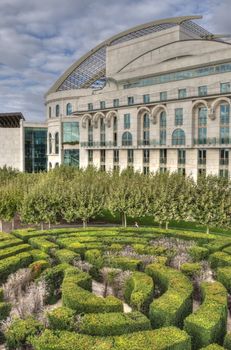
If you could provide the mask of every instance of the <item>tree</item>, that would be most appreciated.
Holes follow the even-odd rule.
[[[20,199],[20,194],[18,190],[18,189],[13,182],[8,183],[10,184],[6,184],[0,187],[0,228],[2,232],[3,226],[3,221],[12,221],[12,230],[14,227],[14,218],[18,208]]]

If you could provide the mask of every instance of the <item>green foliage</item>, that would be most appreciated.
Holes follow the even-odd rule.
[[[9,239],[6,239],[2,241],[0,239],[0,248],[1,250],[4,249],[12,247],[19,245],[21,245],[23,242],[19,239],[13,237],[12,239],[10,235]]]
[[[54,243],[47,240],[43,238],[32,238],[30,239],[29,240],[29,244],[35,249],[39,249],[46,253],[50,253],[51,250],[59,247]]]
[[[185,274],[187,277],[192,278],[196,278],[194,277],[199,276],[202,268],[200,263],[185,263],[181,265],[181,272]]]
[[[230,350],[231,350],[231,333],[227,333],[224,340],[224,345],[225,349]]]
[[[146,314],[148,313],[149,307],[150,304],[153,298],[154,290],[154,284],[152,278],[144,273],[140,272],[133,272],[130,278],[126,280],[125,287],[124,296],[126,301],[130,306],[131,304],[132,309],[140,311]]]
[[[119,268],[123,270],[129,270],[133,271],[137,270],[141,271],[143,269],[143,265],[142,261],[137,259],[128,257],[120,256],[113,256],[109,258],[107,258],[107,260],[105,262],[107,265],[115,268]]]
[[[227,266],[231,266],[231,256],[229,254],[222,252],[215,252],[209,256],[209,260],[212,268],[214,269],[220,267]]]
[[[74,311],[66,307],[59,307],[47,313],[48,323],[50,328],[54,330],[74,330],[74,326],[75,320],[74,315]]]
[[[8,317],[11,310],[11,305],[10,303],[2,302],[0,300],[0,321],[4,320]]]
[[[224,349],[222,350],[226,349],[221,346],[217,344],[212,344],[210,345],[209,345],[206,347],[201,348],[200,350],[221,350]]]
[[[226,266],[228,267],[222,267],[217,269],[217,280],[224,285],[224,286],[227,290],[230,295],[231,293],[231,266]]]
[[[189,253],[192,258],[194,262],[199,262],[197,261],[205,260],[207,259],[209,254],[209,250],[207,248],[194,245],[194,246],[190,248]]]
[[[136,311],[137,312],[132,312],[127,314],[123,313],[107,313],[87,314],[82,317],[79,326],[80,332],[83,333],[96,336],[108,336],[125,334],[139,331],[151,329],[150,320],[149,322],[148,318],[141,313]]]
[[[30,252],[32,256],[34,261],[41,260],[47,260],[49,259],[49,255],[42,251],[38,249],[32,249]]]
[[[201,284],[202,298],[203,302],[199,309],[192,314],[187,317],[184,322],[184,328],[188,334],[192,337],[193,349],[198,349],[201,347],[206,346],[212,343],[222,344],[226,332],[227,314],[227,293],[223,285],[218,282],[212,283],[205,282]]]
[[[99,269],[103,266],[104,262],[103,256],[101,251],[97,249],[94,249],[86,251],[85,256],[85,260],[86,260],[97,268]]]
[[[186,276],[185,276],[180,272],[171,268],[164,266],[160,264],[152,264],[147,266],[145,272],[153,278],[155,284],[157,284],[160,289],[164,294],[160,297],[151,303],[149,311],[149,317],[154,328],[166,327],[172,325],[182,327],[184,318],[192,312],[192,292],[193,290],[192,285]]]
[[[34,336],[38,336],[44,328],[42,324],[36,320],[31,317],[24,320],[19,319],[15,319],[8,329],[5,333],[6,343],[8,349],[11,350],[16,350],[20,348],[24,347],[28,344],[27,341],[29,337]]]
[[[47,260],[38,260],[29,265],[29,269],[30,268],[32,272],[33,278],[38,278],[44,270],[45,270],[50,267],[50,265]]]
[[[27,252],[23,252],[7,258],[0,260],[0,285],[5,282],[9,275],[17,271],[18,269],[26,267],[32,263],[32,259],[33,261],[31,254]]]
[[[20,245],[11,247],[3,249],[2,249],[0,257],[0,260],[3,259],[13,256],[20,253],[25,252],[31,249],[30,245],[26,244],[22,244]]]
[[[72,264],[73,262],[81,259],[80,255],[70,250],[66,249],[55,250],[55,256],[57,259],[59,263],[65,263]]]

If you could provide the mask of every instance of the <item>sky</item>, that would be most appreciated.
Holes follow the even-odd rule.
[[[231,23],[230,19],[231,7],[231,0],[0,0],[0,12],[1,16],[0,27],[0,113],[21,111],[27,120],[36,122],[45,121],[44,95],[62,73],[73,63],[85,53],[107,38],[131,27],[157,19],[187,15],[203,15],[203,19],[196,22],[214,33],[231,34]]]

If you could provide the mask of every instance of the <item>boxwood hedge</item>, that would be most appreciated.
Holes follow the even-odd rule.
[[[11,274],[17,271],[18,269],[23,268],[28,266],[32,263],[33,259],[30,253],[28,252],[23,252],[13,256],[0,260],[0,284],[4,283],[10,274]]]
[[[220,267],[227,266],[231,266],[231,256],[228,254],[224,252],[215,252],[209,256],[209,260],[212,268],[214,269]]]
[[[227,333],[224,340],[224,345],[225,349],[230,350],[231,350],[231,333]]]
[[[11,304],[6,302],[1,302],[0,300],[0,321],[4,320],[8,317],[11,310]]]
[[[226,266],[228,267],[222,267],[217,269],[217,280],[224,285],[230,295],[231,293],[231,266]]]
[[[143,264],[141,260],[133,258],[121,256],[113,256],[109,258],[108,257],[105,261],[105,264],[114,268],[119,268],[123,270],[128,270],[133,271],[137,270],[139,271],[143,270]]]
[[[74,322],[75,324],[75,319],[74,315],[75,315],[74,311],[66,307],[59,307],[47,313],[48,324],[50,329],[57,330],[73,330],[75,327]]]
[[[56,250],[54,255],[57,259],[59,263],[65,263],[72,264],[73,262],[81,259],[80,255],[70,250],[66,249],[58,249],[60,250]]]
[[[29,241],[29,243],[33,248],[42,250],[44,252],[50,254],[48,253],[52,250],[51,249],[59,248],[58,247],[55,243],[49,241],[44,238],[30,238]]]
[[[218,282],[212,283],[206,282],[201,283],[202,300],[203,302],[200,308],[192,314],[187,317],[184,322],[184,328],[188,334],[192,337],[192,341],[193,349],[198,349],[201,347],[206,346],[212,343],[222,344],[224,336],[226,331],[227,317],[227,293],[223,285]]]
[[[154,283],[158,285],[162,293],[162,296],[152,302],[150,306],[149,312],[149,316],[153,327],[158,328],[172,325],[182,327],[184,318],[189,315],[192,311],[192,294],[193,290],[192,285],[188,278],[183,274],[179,271],[173,269],[160,264],[152,264],[147,266],[146,273],[154,279]]]
[[[15,246],[6,248],[1,250],[0,259],[1,260],[15,255],[20,253],[25,252],[31,249],[30,245],[26,244],[22,244]]]

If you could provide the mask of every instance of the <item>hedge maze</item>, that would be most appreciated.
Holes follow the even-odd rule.
[[[229,310],[231,287],[231,238],[188,231],[168,230],[153,228],[138,229],[124,228],[88,228],[86,229],[56,229],[44,231],[28,230],[16,230],[10,234],[0,233],[0,319],[1,325],[0,340],[5,349],[64,350],[193,350],[205,349],[210,350],[231,349],[231,324]]]

